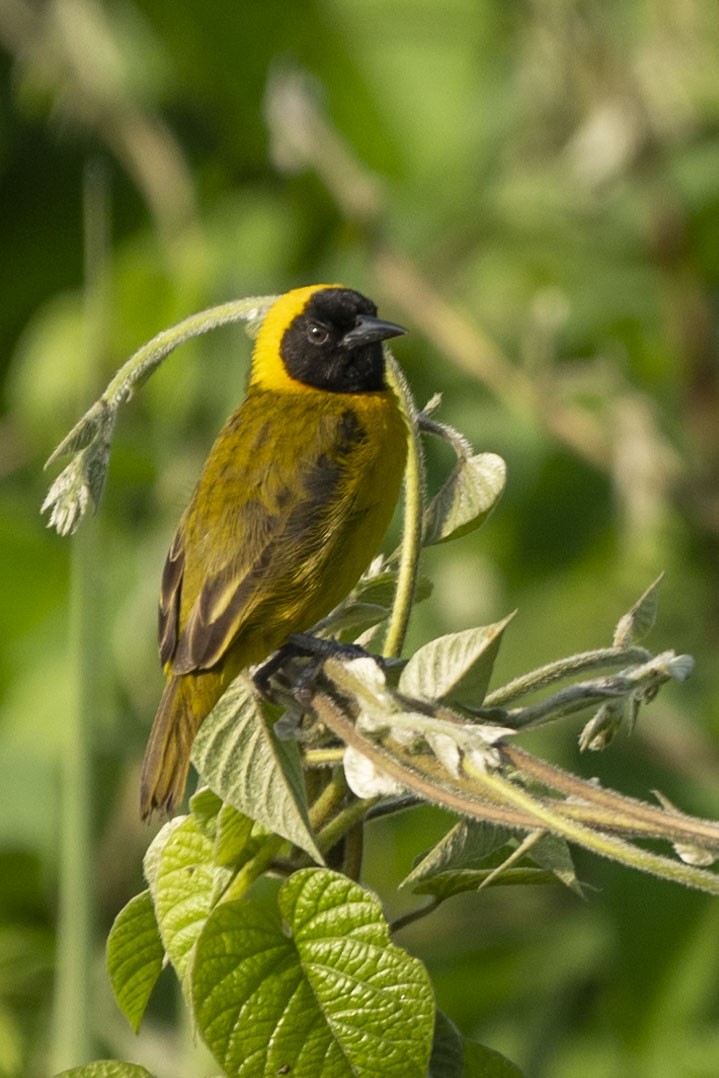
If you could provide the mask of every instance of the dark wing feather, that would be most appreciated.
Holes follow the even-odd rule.
[[[316,479],[318,464],[297,476],[301,493],[290,512],[281,517],[266,512],[263,545],[254,545],[255,559],[248,565],[242,555],[228,563],[221,572],[207,579],[185,625],[173,662],[173,671],[180,673],[209,668],[219,661],[248,622],[259,619],[258,607],[266,611],[262,633],[272,638],[270,621],[282,611],[282,620],[292,620],[292,607],[306,604],[312,575],[317,572],[317,559],[323,538],[329,531],[326,523],[329,509],[342,511],[341,500],[337,498],[339,475],[327,476],[321,491]]]
[[[183,521],[181,521],[175,534],[163,569],[159,607],[158,634],[161,663],[164,665],[172,659],[177,645],[181,587],[184,567]]]
[[[173,661],[173,669],[177,674],[212,667],[223,655],[253,609],[259,585],[264,575],[257,570],[261,562],[272,559],[275,543],[269,541],[262,550],[255,566],[247,568],[236,561],[231,562],[217,575],[207,580],[190,614]]]
[[[286,416],[282,431],[295,448],[293,454],[264,442],[250,454],[240,444],[233,458],[252,462],[241,477],[231,467],[219,468],[210,455],[205,472],[214,475],[212,489],[203,489],[203,479],[181,524],[166,567],[169,594],[162,604],[172,602],[178,629],[172,654],[172,673],[181,674],[212,667],[221,659],[238,635],[252,623],[261,653],[248,660],[257,661],[278,645],[285,632],[310,627],[301,621],[322,566],[341,542],[342,534],[357,524],[353,484],[348,482],[347,458],[366,437],[365,430],[342,415],[307,415],[306,406],[293,426],[292,417]],[[223,459],[232,460],[231,446],[224,442]]]

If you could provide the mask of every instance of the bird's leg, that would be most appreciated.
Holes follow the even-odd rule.
[[[304,687],[315,678],[327,658],[335,656],[349,660],[365,657],[370,657],[384,669],[384,664],[381,657],[370,653],[357,644],[339,642],[335,640],[317,637],[307,633],[289,634],[285,643],[264,662],[253,674],[253,681],[259,693],[272,702],[273,693],[270,681],[287,663],[298,658],[314,659],[298,681]]]
[[[289,635],[286,646],[293,645],[296,649],[295,654],[311,657],[315,657],[323,661],[330,657],[340,657],[349,660],[365,657],[369,657],[379,661],[379,657],[371,654],[359,645],[352,643],[344,643],[334,640],[314,636],[308,633],[298,633]]]
[[[296,655],[297,651],[287,642],[278,649],[263,663],[258,667],[252,675],[252,680],[260,695],[271,702],[273,697],[270,682],[273,676],[280,670],[287,660]]]

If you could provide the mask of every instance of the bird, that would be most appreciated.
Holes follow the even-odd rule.
[[[338,283],[295,288],[276,299],[267,311],[256,335],[245,397],[218,435],[172,540],[162,574],[158,626],[159,652],[166,680],[145,751],[141,778],[140,811],[146,821],[154,812],[171,817],[185,794],[192,744],[199,727],[235,677],[276,653],[291,634],[305,633],[349,594],[381,544],[400,494],[407,453],[407,421],[395,391],[388,385],[383,341],[407,332],[401,325],[379,319],[374,301]]]

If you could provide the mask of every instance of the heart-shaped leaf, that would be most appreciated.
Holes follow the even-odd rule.
[[[399,1078],[425,1078],[435,1022],[431,984],[421,963],[393,944],[377,898],[343,876],[320,868],[297,871],[279,890],[276,910],[249,899],[219,904],[208,921],[196,950],[193,995],[199,1028],[225,1072],[250,1077],[289,1072],[295,1078],[348,1078],[360,1074],[379,1074]]]

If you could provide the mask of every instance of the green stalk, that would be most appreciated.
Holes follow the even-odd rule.
[[[56,973],[50,1058],[52,1073],[88,1062],[94,1054],[90,1020],[92,948],[94,917],[92,859],[91,723],[98,710],[98,641],[102,641],[102,605],[98,598],[102,582],[99,572],[98,532],[96,523],[75,539],[71,561],[71,588],[68,661],[73,671],[73,702],[69,712],[61,769],[60,841]],[[96,167],[88,166],[85,173],[84,197],[87,363],[94,368],[101,345],[105,319],[104,273],[108,211],[105,177]]]
[[[405,491],[404,520],[397,587],[385,639],[383,653],[386,658],[395,658],[401,654],[411,613],[422,545],[422,529],[424,498],[424,467],[416,407],[404,375],[394,360],[390,359],[388,366],[388,382],[399,398],[408,424],[408,454],[405,475]]]
[[[576,676],[589,670],[597,670],[645,663],[652,658],[652,654],[642,648],[632,646],[624,648],[610,647],[576,654],[550,663],[517,678],[488,694],[483,701],[483,707],[507,707],[509,703],[525,695],[539,691],[558,681]]]
[[[244,896],[251,885],[271,867],[273,861],[283,847],[287,844],[285,839],[278,835],[270,835],[262,844],[253,858],[242,866],[230,883],[222,896],[221,902],[234,901]]]
[[[93,919],[90,817],[91,813],[90,764],[88,729],[94,694],[94,677],[87,659],[95,631],[92,599],[97,530],[92,526],[86,528],[73,546],[71,565],[70,661],[74,680],[73,702],[69,712],[61,769],[60,848],[56,967],[51,1064],[52,1073],[89,1061],[93,1055],[89,1020],[91,948]]]
[[[378,798],[354,800],[325,825],[322,829],[317,832],[317,842],[320,849],[324,852],[330,849],[349,831],[358,824],[363,822],[369,809],[377,802]]]
[[[538,826],[544,826],[547,830],[602,856],[624,865],[655,876],[709,893],[719,895],[719,876],[680,861],[675,861],[634,845],[606,832],[598,831],[577,821],[566,818],[547,803],[541,803],[529,793],[521,789],[499,774],[467,768],[467,773],[477,784],[478,792],[497,797],[498,801],[533,816]]]
[[[115,424],[120,407],[132,398],[137,388],[147,380],[173,350],[185,341],[225,324],[241,321],[255,324],[275,297],[254,297],[235,301],[200,312],[161,332],[140,348],[114,376],[104,391],[57,447],[46,462],[46,467],[64,455],[72,454],[72,459],[52,484],[41,510],[50,512],[49,526],[54,527],[61,536],[74,532],[88,508],[96,509],[101,496],[107,469]]]

